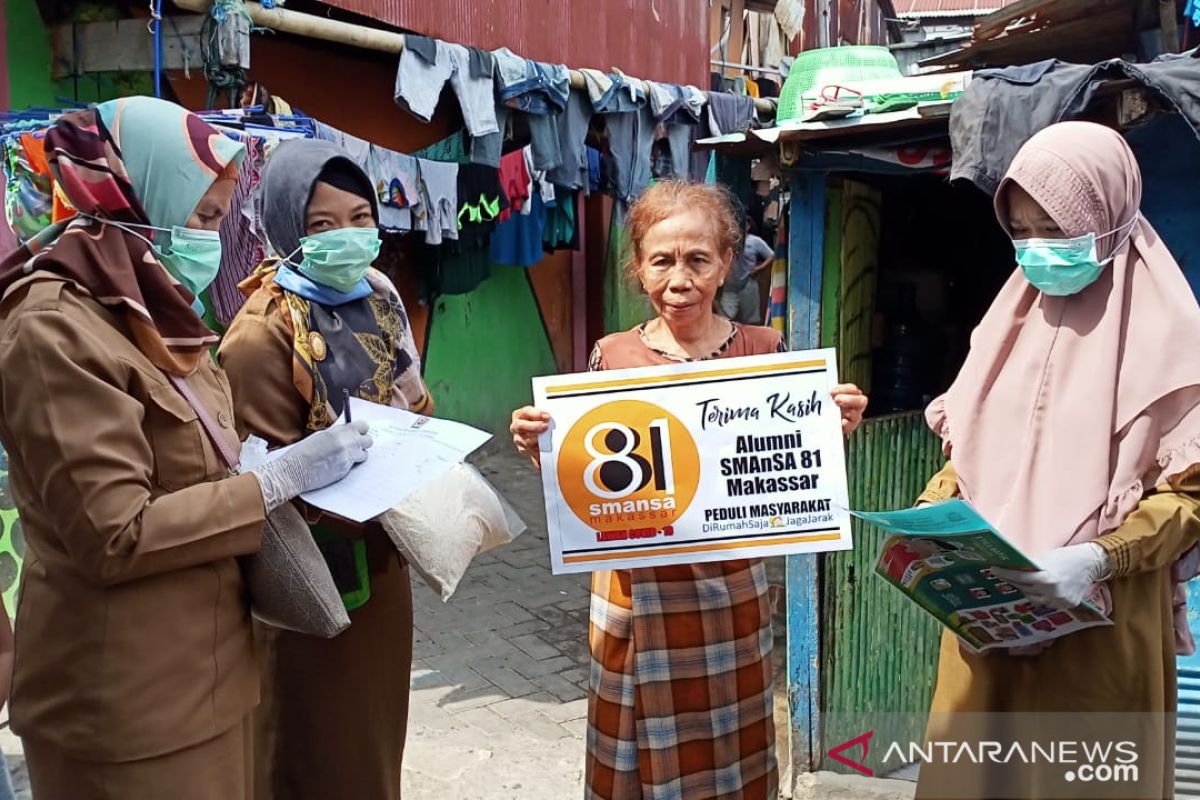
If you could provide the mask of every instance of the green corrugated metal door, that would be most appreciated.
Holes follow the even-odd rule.
[[[918,715],[888,717],[887,712],[927,712],[935,673],[940,631],[939,625],[874,574],[873,568],[883,536],[882,531],[854,520],[854,550],[825,555],[823,575],[822,652],[822,738],[825,749],[859,735],[863,718],[892,735],[919,737],[923,734],[923,718]],[[862,510],[895,509],[910,506],[944,462],[939,443],[928,429],[920,412],[868,419],[850,441],[848,465],[851,507]],[[823,768],[848,771],[827,758]]]

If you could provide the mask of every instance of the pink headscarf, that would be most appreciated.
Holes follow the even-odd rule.
[[[1099,258],[1114,257],[1094,284],[1072,297],[1042,295],[1017,269],[1004,286],[972,337],[970,354],[950,390],[930,406],[926,418],[953,458],[962,494],[1012,542],[1033,556],[1061,546],[1084,542],[1116,530],[1149,489],[1200,462],[1200,360],[1187,354],[1200,337],[1200,306],[1176,262],[1151,225],[1139,215],[1142,187],[1140,170],[1131,149],[1117,131],[1089,122],[1065,122],[1044,129],[1029,140],[1014,159],[994,201],[1001,224],[1006,224],[1007,196],[1013,184],[1021,187],[1047,211],[1067,236],[1120,232],[1096,241]]]

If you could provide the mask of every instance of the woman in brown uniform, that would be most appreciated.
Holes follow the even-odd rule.
[[[922,765],[918,797],[1173,797],[1173,715],[1176,705],[1176,650],[1192,648],[1177,583],[1196,573],[1180,560],[1200,539],[1200,361],[1188,349],[1200,339],[1200,308],[1179,267],[1149,222],[1140,216],[1141,176],[1135,157],[1119,133],[1094,123],[1070,122],[1048,127],[1021,148],[996,196],[996,213],[1014,241],[1019,266],[973,335],[970,355],[949,392],[930,407],[928,418],[952,459],[921,497],[924,503],[961,495],[1042,567],[1034,573],[995,572],[1045,606],[1067,608],[1089,598],[1108,610],[1114,625],[1076,632],[1040,647],[973,655],[947,633],[943,640],[929,732],[931,740],[1134,741],[1137,751],[1138,783],[1097,783],[1061,764]],[[1109,756],[1107,767],[1121,766],[1123,754]]]
[[[585,778],[587,800],[629,800],[682,797],[691,800],[767,800],[776,796],[777,784],[771,662],[772,634],[765,568],[761,558],[593,573],[590,636],[592,658]],[[645,289],[658,316],[634,329],[602,338],[591,355],[591,369],[618,369],[772,353],[785,349],[778,331],[731,322],[714,308],[714,300],[729,271],[740,232],[728,194],[718,187],[666,181],[648,189],[630,210],[628,228],[632,244],[630,271]],[[538,461],[538,437],[549,428],[548,414],[528,406],[514,412],[511,430],[518,449]],[[867,400],[855,386],[840,386],[833,391],[847,435],[860,423]]]
[[[282,143],[269,161],[262,183],[265,229],[272,247],[284,260],[265,263],[243,287],[251,296],[230,327],[218,355],[230,377],[239,431],[266,439],[271,446],[285,445],[328,425],[341,413],[346,395],[428,414],[432,411],[404,308],[385,276],[369,268],[380,247],[375,196],[370,180],[345,152],[325,141],[300,140]],[[406,732],[412,638],[412,610],[408,568],[378,524],[358,525],[310,514],[314,533],[342,592],[351,617],[351,628],[329,641],[286,631],[264,631],[268,671],[257,752],[260,791],[270,785],[277,800],[344,798],[399,799],[402,757]]]
[[[207,352],[216,340],[192,307],[221,260],[218,227],[229,206],[242,148],[182,108],[159,99],[127,98],[63,116],[46,135],[46,147],[57,180],[81,216],[46,230],[0,264],[0,438],[9,456],[11,485],[29,546],[18,609],[11,712],[14,729],[23,739],[33,792],[41,800],[238,800],[249,796],[248,718],[259,697],[249,604],[236,558],[258,551],[265,513],[300,492],[336,481],[365,456],[366,437],[351,428],[310,440],[263,472],[233,476],[221,451],[238,452],[227,382]]]

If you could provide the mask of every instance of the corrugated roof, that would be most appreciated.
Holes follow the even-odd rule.
[[[423,35],[488,50],[506,47],[523,57],[577,68],[618,69],[634,77],[683,84],[707,86],[709,73],[708,0],[648,0],[644,2],[598,2],[594,0],[545,0],[536,3],[516,0],[323,0],[326,4]]]
[[[895,4],[897,15],[902,18],[970,17],[987,15],[993,13],[1010,4],[1016,0],[896,0]]]

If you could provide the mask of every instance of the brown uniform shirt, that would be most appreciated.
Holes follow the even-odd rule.
[[[247,592],[235,557],[258,551],[264,518],[261,490],[251,474],[231,478],[190,405],[132,343],[121,319],[71,283],[49,276],[15,288],[0,304],[0,438],[9,455],[11,488],[22,519],[27,551],[15,633],[16,647],[11,710],[14,731],[56,745],[75,758],[98,761],[128,761],[174,751],[213,737],[240,723],[259,698]],[[235,441],[229,383],[207,358],[189,380],[199,398]]]
[[[300,395],[293,377],[293,349],[292,332],[279,310],[277,301],[270,291],[259,289],[251,295],[228,330],[219,349],[219,359],[232,384],[238,432],[243,439],[252,434],[267,440],[272,447],[292,444],[305,436],[309,410],[307,401]]]

